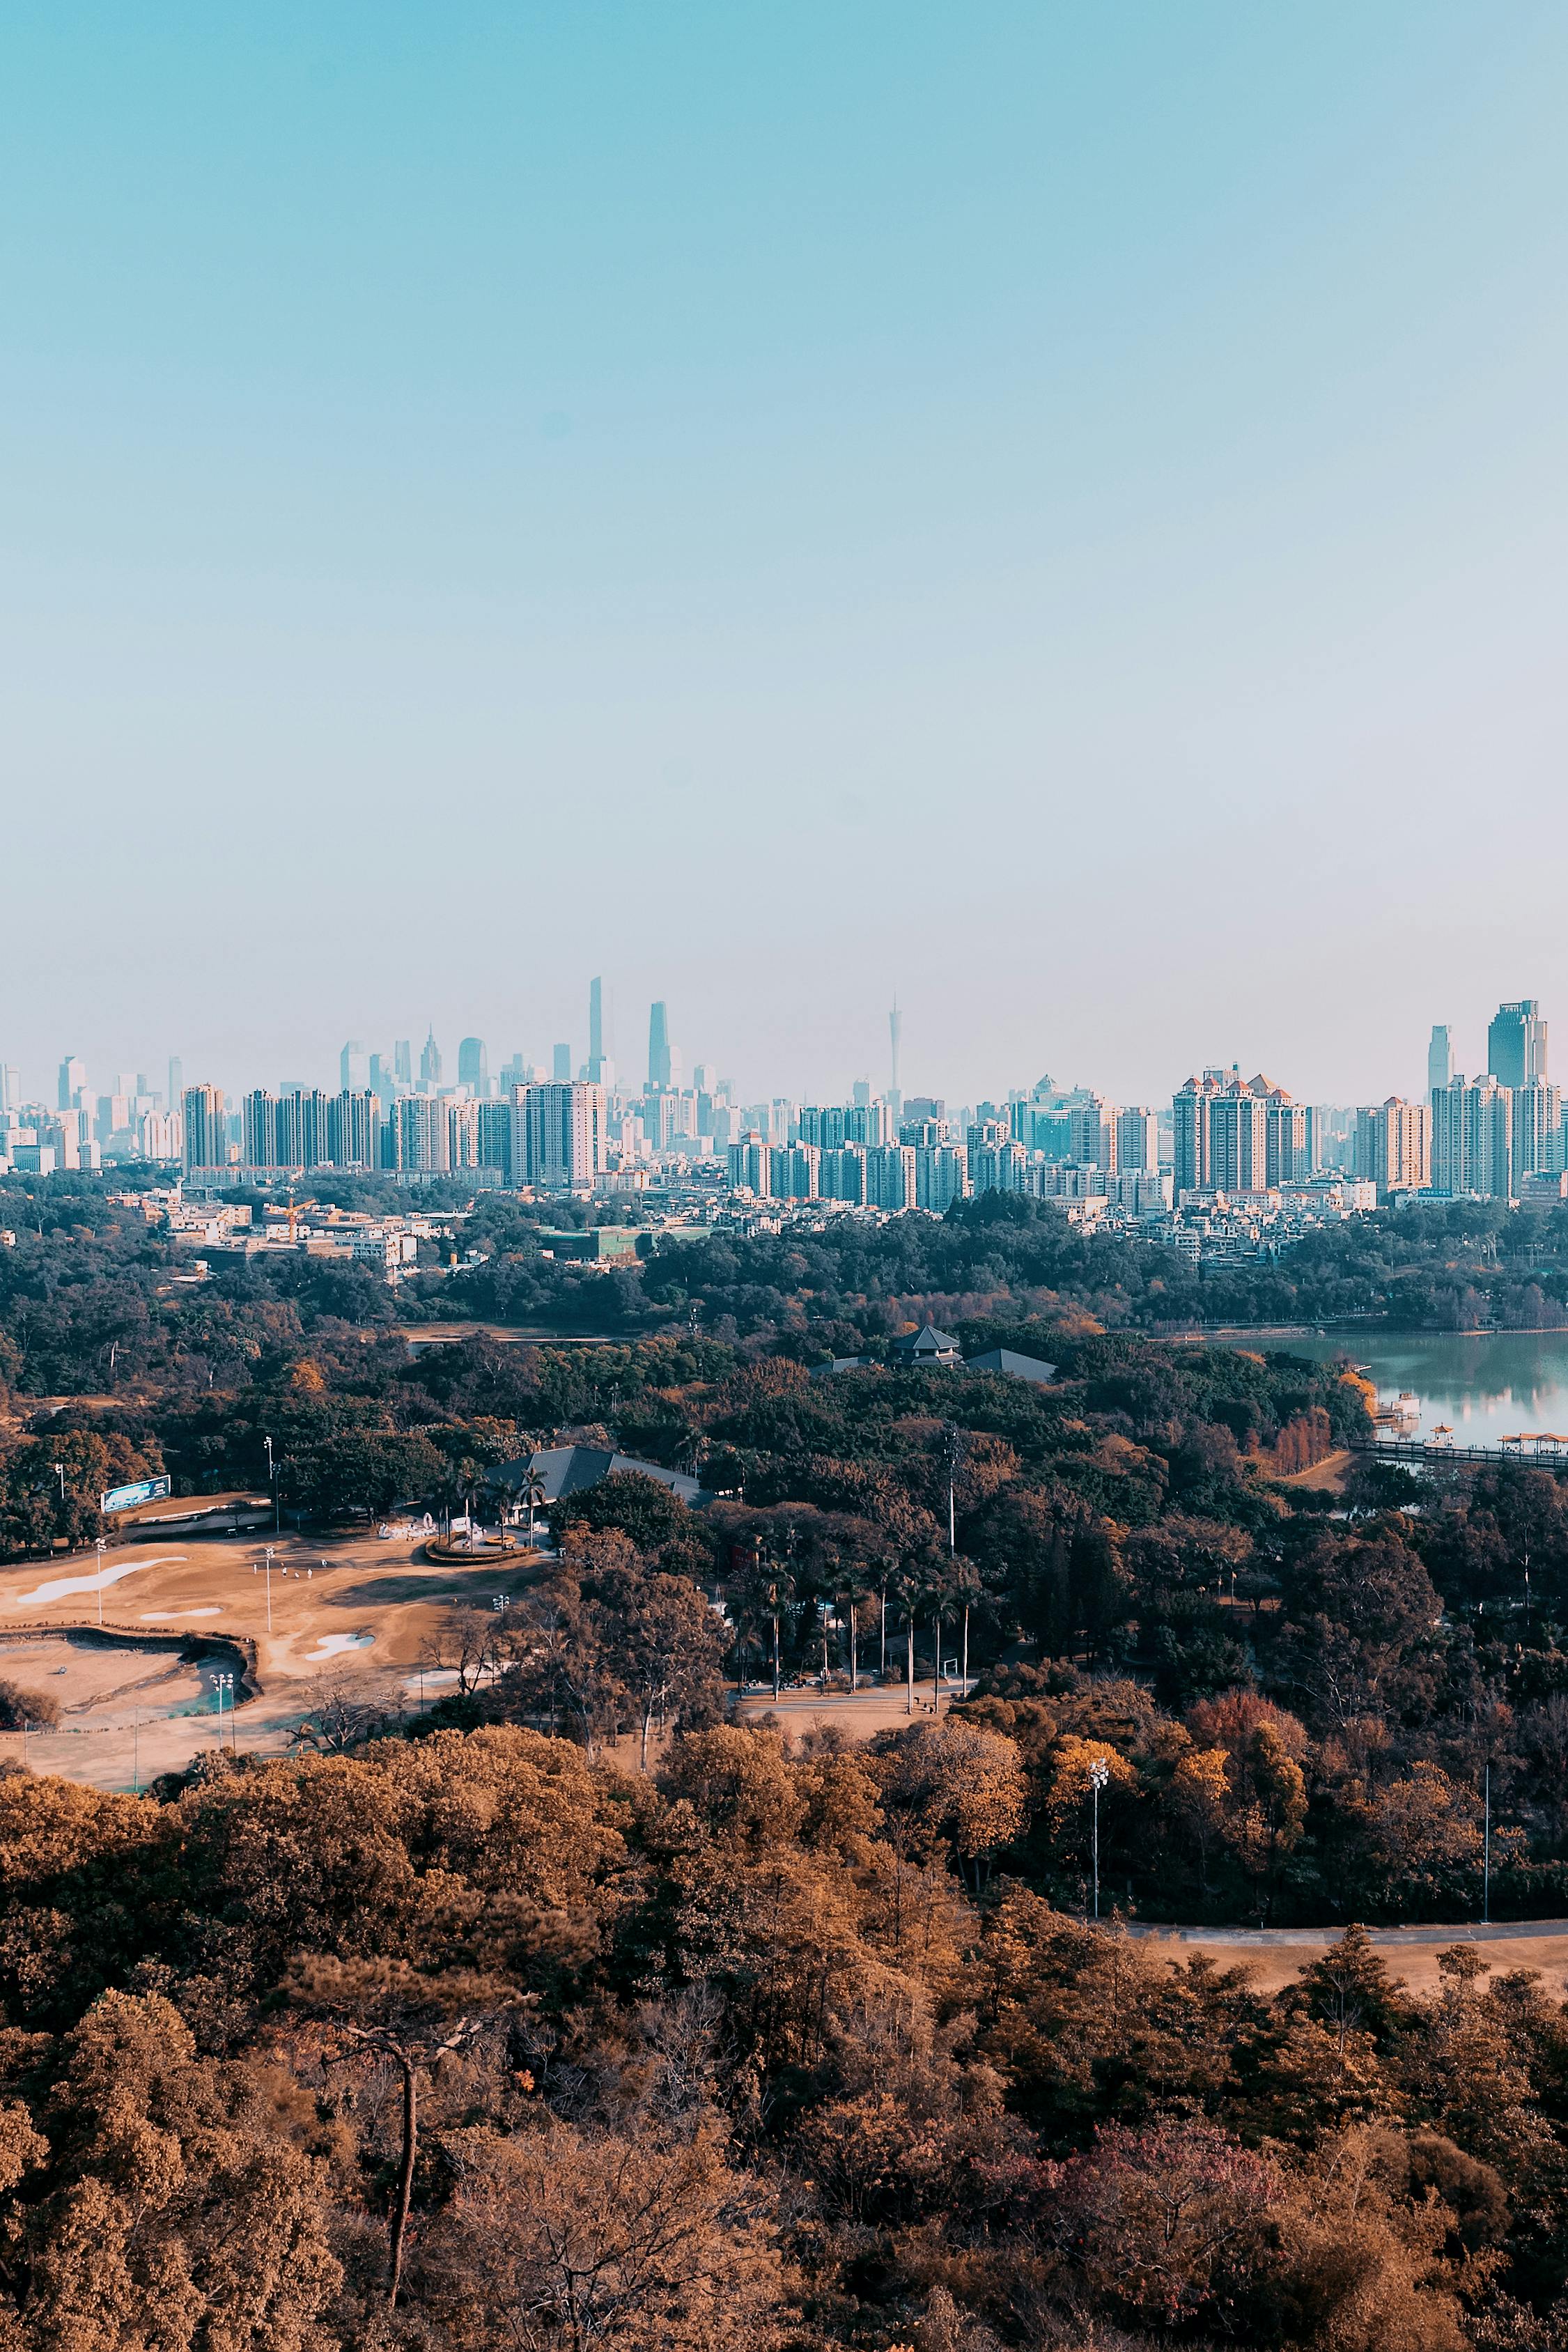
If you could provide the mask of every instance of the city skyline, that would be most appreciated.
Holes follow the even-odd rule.
[[[517,1052],[548,1069],[564,1037],[574,1076],[592,1056],[594,1021],[591,991],[602,989],[601,1005],[623,1003],[642,1041],[616,1055],[607,1010],[599,1014],[605,1055],[622,1087],[642,1088],[654,1017],[666,1019],[665,1045],[682,1058],[687,1074],[699,1063],[721,1066],[739,1093],[776,1093],[808,1101],[848,1100],[854,1083],[866,1079],[879,1095],[892,1083],[891,1022],[896,1017],[899,1058],[913,1057],[917,1085],[900,1089],[981,1098],[1029,1085],[1047,1072],[1065,1086],[1088,1085],[1124,1100],[1168,1100],[1182,1074],[1203,1068],[1258,1069],[1282,1063],[1266,1043],[1256,1055],[1235,1051],[1181,1055],[1139,1085],[1118,1079],[1117,1071],[1149,1069],[1147,1054],[1108,1055],[1108,1066],[1080,1070],[1046,1046],[1040,1066],[981,1080],[997,1058],[982,1040],[952,1085],[925,1069],[915,1031],[912,1048],[904,1044],[903,1003],[856,1024],[867,1050],[862,1061],[837,1076],[828,1071],[816,1085],[779,1085],[763,1065],[760,1049],[742,1050],[735,1070],[702,1039],[691,1044],[680,1005],[663,994],[639,1002],[606,976],[582,982],[575,1013],[558,992],[550,1013],[522,1019],[528,1036],[505,1033],[503,1023],[480,1019],[471,1004],[444,1023],[431,1012],[380,1033],[332,1045],[323,1034],[276,1047],[259,1038],[244,1053],[233,1044],[218,1055],[172,1046],[151,1053],[77,1054],[90,1071],[162,1068],[172,1057],[205,1071],[232,1096],[259,1085],[298,1084],[337,1091],[350,1044],[366,1056],[391,1055],[400,1039],[411,1045],[416,1066],[428,1040],[444,1038],[448,1084],[457,1077],[461,1044],[476,1043],[488,1050],[493,1072]],[[1329,1073],[1330,1084],[1293,1086],[1297,1099],[1347,1105],[1398,1095],[1424,1098],[1430,1090],[1432,1040],[1440,1029],[1447,1037],[1452,1070],[1474,1077],[1492,1068],[1491,1035],[1500,1014],[1543,999],[1498,999],[1498,1011],[1428,1025],[1379,1056],[1367,1056],[1364,1043],[1337,1064],[1326,1051],[1312,1059]],[[16,1069],[26,1100],[52,1100],[63,1047],[44,1055],[42,1068],[22,1058],[0,1034],[0,1066]],[[1360,1089],[1343,1083],[1348,1069],[1383,1066],[1386,1079]]]
[[[1169,1109],[1111,1099],[1100,1086],[1067,1085],[1051,1075],[965,1102],[901,1090],[902,1012],[895,997],[888,1015],[888,1085],[862,1077],[811,1104],[773,1091],[755,1099],[712,1062],[695,1058],[689,1074],[664,999],[650,1003],[644,1077],[614,1071],[602,974],[588,986],[588,1058],[577,1065],[570,1041],[552,1042],[549,1066],[517,1047],[492,1070],[487,1041],[471,1032],[458,1042],[455,1069],[431,1023],[416,1061],[412,1036],[373,1051],[357,1037],[340,1047],[336,1092],[297,1076],[230,1091],[208,1077],[186,1087],[182,1059],[169,1058],[166,1094],[145,1071],[118,1071],[100,1093],[79,1053],[58,1061],[54,1097],[26,1095],[17,1068],[0,1060],[0,1165],[37,1171],[179,1160],[191,1178],[217,1170],[484,1172],[486,1183],[576,1187],[687,1179],[727,1160],[729,1185],[756,1193],[939,1211],[975,1190],[1028,1191],[1055,1199],[1108,1198],[1107,1177],[1134,1183],[1116,1205],[1140,1221],[1209,1195],[1254,1199],[1314,1190],[1327,1171],[1369,1181],[1375,1200],[1429,1190],[1441,1196],[1517,1197],[1545,1188],[1568,1198],[1562,1088],[1550,1083],[1550,1024],[1535,997],[1503,1002],[1487,1024],[1485,1070],[1457,1068],[1452,1023],[1430,1028],[1424,1097],[1396,1092],[1368,1104],[1305,1103],[1260,1071],[1247,1078],[1238,1064],[1201,1066],[1172,1091]],[[1144,1186],[1160,1171],[1157,1197]]]

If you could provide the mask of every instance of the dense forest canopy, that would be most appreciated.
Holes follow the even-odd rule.
[[[292,1255],[222,1260],[190,1283],[190,1251],[77,1179],[0,1202],[16,1244],[0,1254],[0,1551],[15,1559],[98,1537],[105,1486],[155,1471],[197,1496],[278,1484],[284,1510],[309,1525],[498,1495],[496,1474],[542,1443],[575,1438],[696,1475],[710,1500],[694,1510],[648,1476],[622,1473],[556,1507],[554,1556],[510,1612],[450,1612],[451,1696],[413,1721],[333,1700],[275,1760],[210,1756],[138,1799],[9,1769],[0,1784],[0,2352],[88,2347],[800,2347],[806,2352],[1215,2345],[1550,2349],[1568,2335],[1568,2021],[1553,1989],[1457,1945],[1429,1996],[1397,1985],[1355,1923],[1473,1919],[1568,1913],[1568,1486],[1521,1465],[1426,1482],[1348,1451],[1368,1427],[1366,1384],[1287,1345],[1173,1344],[1165,1324],[1333,1312],[1454,1297],[1554,1297],[1557,1219],[1440,1209],[1358,1221],[1218,1287],[1180,1261],[1006,1203],[797,1236],[704,1236],[601,1275],[542,1256],[530,1204],[483,1198],[459,1222],[466,1272],[441,1249],[397,1290],[352,1264]],[[864,1742],[727,1719],[734,1684],[904,1675],[912,1661],[924,1711]],[[1120,1921],[1328,1926],[1340,1937],[1281,1995],[1088,1921],[1093,1891]],[[1052,1361],[1052,1384],[896,1364],[888,1340],[924,1315]],[[479,1332],[413,1355],[397,1326],[442,1318],[602,1331],[610,1345],[507,1345]],[[956,1648],[978,1677],[970,1697],[932,1712],[935,1667]]]

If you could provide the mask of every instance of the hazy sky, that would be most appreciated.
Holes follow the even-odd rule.
[[[614,988],[620,1065],[643,1075],[649,996],[668,999],[674,1036],[755,1091],[838,1094],[857,1073],[884,1077],[890,997],[905,1006],[904,1084],[967,1099],[1051,1073],[1133,1099],[1165,1096],[1194,1065],[1236,1058],[1310,1098],[1348,1100],[1422,1085],[1427,1025],[1449,1019],[1469,1069],[1500,995],[1538,994],[1568,1056],[1564,679],[1568,13],[1559,5],[1250,5],[701,0],[267,0],[267,5],[12,0],[0,25],[0,573],[5,803],[0,1053],[37,1089],[74,1049],[95,1081],[182,1053],[188,1081],[327,1080],[342,1037],[483,1034],[493,1055],[584,1041],[590,975]]]

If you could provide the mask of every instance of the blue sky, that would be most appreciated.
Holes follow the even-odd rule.
[[[751,1089],[828,1093],[883,1070],[891,993],[905,1006],[904,1082],[967,1098],[1051,1073],[1152,1099],[1200,1062],[1236,1058],[1317,1099],[1418,1087],[1427,1024],[1448,1019],[1471,1067],[1499,996],[1533,994],[1568,1023],[1563,845],[1568,14],[1549,6],[824,5],[13,5],[0,26],[0,751],[5,781],[0,1055],[39,1086],[59,1054],[239,1082],[328,1076],[343,1036],[485,1034],[494,1055],[583,1039],[589,976],[614,988],[620,1062],[640,1073],[649,996],[667,998],[675,1036]]]

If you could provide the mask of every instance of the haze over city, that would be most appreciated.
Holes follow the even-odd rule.
[[[907,1010],[906,1081],[959,1099],[1053,1076],[1145,1101],[1207,1063],[1267,1070],[1308,1101],[1419,1093],[1427,1026],[1453,1020],[1471,1069],[1491,1005],[1568,983],[1561,923],[1563,314],[1566,18],[1550,6],[1040,8],[379,9],[371,20],[286,4],[262,14],[72,6],[11,13],[0,79],[9,481],[3,540],[8,973],[0,1051],[38,1091],[68,1050],[103,1072],[181,1055],[234,1090],[271,1071],[326,1085],[343,1036],[477,1034],[529,1046],[579,1034],[587,978],[602,971],[633,1025],[655,997],[742,1090],[830,1098],[880,1066],[894,992]]]

